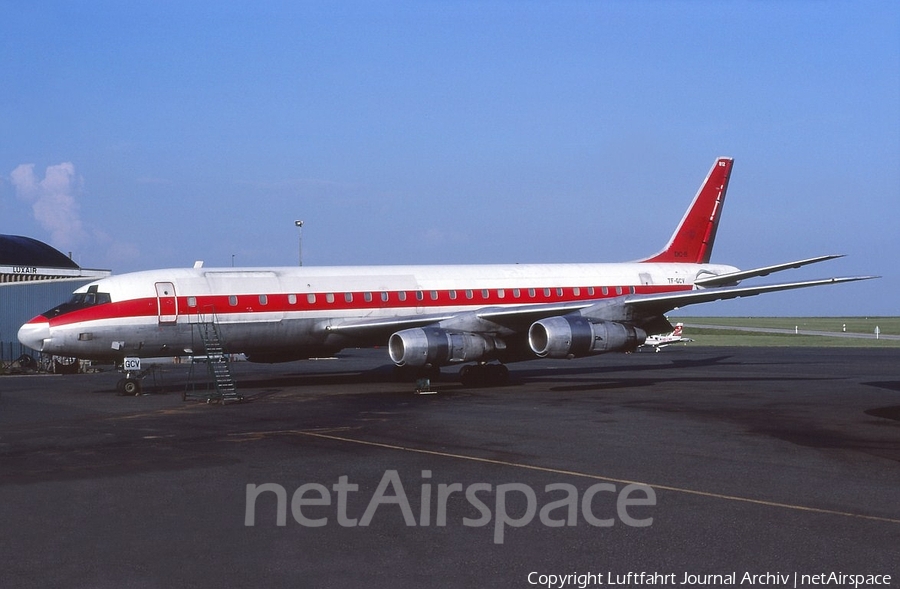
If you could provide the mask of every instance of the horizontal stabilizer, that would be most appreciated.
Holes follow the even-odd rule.
[[[851,282],[879,278],[878,276],[859,276],[857,277],[842,277],[757,286],[737,287],[703,288],[685,292],[639,295],[630,295],[625,298],[624,304],[637,310],[655,313],[666,312],[670,310],[692,304],[710,302],[718,300],[725,300],[767,293],[816,286]]]
[[[827,255],[748,270],[725,274],[703,277],[699,277],[695,280],[694,285],[702,287],[713,287],[737,284],[740,280],[756,277],[766,276],[772,273],[789,269],[795,269],[807,265],[819,262],[843,257],[843,253],[838,255]]]

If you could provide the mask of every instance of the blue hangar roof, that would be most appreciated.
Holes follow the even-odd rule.
[[[79,269],[79,266],[63,253],[44,243],[30,237],[7,235],[0,235],[0,266],[33,266],[49,268],[58,268]]]

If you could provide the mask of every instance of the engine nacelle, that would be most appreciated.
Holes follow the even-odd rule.
[[[529,328],[528,339],[531,349],[538,357],[567,358],[600,354],[610,352],[620,352],[633,351],[646,340],[647,334],[644,330],[620,323],[608,321],[593,321],[581,316],[568,315],[548,318],[536,322]]]
[[[388,346],[391,359],[397,366],[441,366],[479,360],[504,346],[492,337],[465,332],[452,332],[438,328],[414,328],[396,332],[390,337]]]

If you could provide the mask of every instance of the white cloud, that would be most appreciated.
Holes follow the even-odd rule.
[[[43,179],[39,180],[34,171],[34,164],[21,164],[11,172],[10,179],[20,199],[31,204],[35,220],[51,234],[51,242],[58,247],[71,247],[79,243],[86,236],[79,214],[79,208],[76,197],[80,190],[81,180],[76,174],[74,165],[70,162],[64,162],[59,164],[48,166]]]

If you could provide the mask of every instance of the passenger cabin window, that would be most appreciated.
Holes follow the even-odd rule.
[[[334,303],[335,297],[336,296],[332,293],[327,293],[326,296],[326,302],[329,303]]]
[[[289,294],[288,297],[288,303],[291,305],[295,305],[297,302],[297,298],[296,294]]]
[[[380,293],[381,297],[381,301],[384,302],[388,302],[389,298],[389,293],[387,292],[382,292]]]
[[[264,306],[267,305],[267,296],[266,294],[262,294],[260,295],[259,296],[259,304]]]
[[[364,294],[364,298],[365,302],[372,302],[373,297],[371,292],[365,292]]]
[[[230,295],[229,298],[229,305],[232,306],[237,306],[238,302],[238,297],[235,295]]]
[[[192,308],[197,307],[197,301],[196,297],[192,296],[191,296],[187,298],[187,305]]]
[[[315,304],[316,302],[316,296],[314,293],[311,293],[307,294],[307,302],[310,304]]]
[[[431,291],[430,292],[430,296],[431,300],[436,301],[438,298],[438,292],[433,290]]]
[[[353,293],[348,292],[344,294],[345,302],[347,302],[349,303],[353,301]]]
[[[399,291],[398,294],[398,298],[400,302],[406,301],[407,297],[407,295],[406,291]]]

